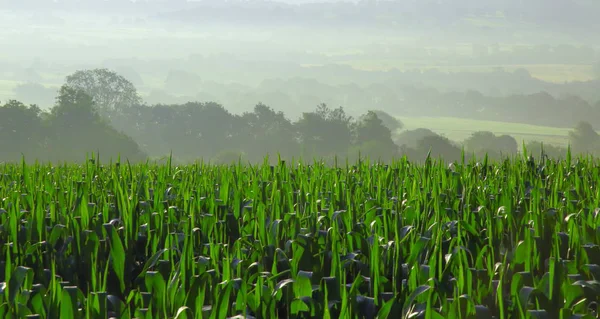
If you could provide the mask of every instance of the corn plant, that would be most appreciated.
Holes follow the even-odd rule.
[[[106,162],[91,159],[84,164],[3,164],[0,168],[0,318],[336,318],[597,318],[600,293],[600,169],[595,158],[554,160],[524,156],[493,163],[486,159],[452,164],[429,158],[421,165],[402,158],[388,164],[365,161],[328,166],[320,162],[279,161],[277,165],[212,164],[200,162],[186,166]]]

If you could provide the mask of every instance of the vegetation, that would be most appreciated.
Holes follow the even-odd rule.
[[[591,151],[596,154],[600,151],[600,135],[595,131],[590,123],[586,122],[580,122],[575,128],[574,130],[569,133],[569,137],[571,141],[574,151],[581,152],[587,152]]]
[[[487,155],[496,158],[502,158],[504,156],[517,153],[518,145],[516,141],[513,137],[507,135],[495,136],[492,132],[484,131],[480,131],[472,134],[464,143],[466,149],[476,155],[482,157]]]
[[[593,45],[600,29],[598,0],[540,1],[505,0],[403,1],[219,1],[156,0],[134,1],[0,0],[0,25],[3,50],[0,73],[0,318],[218,319],[235,318],[568,319],[600,318],[600,133],[600,49]]]
[[[92,98],[97,110],[107,116],[117,116],[122,114],[124,108],[132,107],[134,105],[139,105],[142,101],[138,94],[135,86],[128,80],[115,72],[108,69],[93,69],[91,70],[80,70],[66,77],[65,85],[69,87],[83,92]]]
[[[199,159],[211,160],[216,163],[228,163],[234,160],[255,163],[261,163],[265,155],[300,159],[321,158],[332,164],[335,156],[353,161],[361,155],[386,162],[405,154],[411,161],[422,161],[429,155],[440,156],[450,161],[463,159],[462,148],[466,152],[464,156],[467,160],[472,156],[493,158],[499,160],[523,151],[516,139],[507,134],[475,129],[487,127],[497,132],[501,127],[488,126],[486,121],[477,126],[459,128],[466,137],[463,141],[452,140],[429,129],[404,129],[404,123],[382,110],[370,110],[356,118],[349,115],[344,107],[331,108],[322,102],[312,112],[305,112],[294,122],[283,113],[259,102],[250,113],[234,114],[216,102],[148,105],[142,103],[133,84],[123,77],[107,69],[95,69],[75,72],[66,78],[66,84],[60,88],[54,107],[44,112],[36,105],[28,106],[13,100],[0,106],[0,145],[4,151],[0,155],[0,161],[19,161],[24,156],[27,161],[83,161],[86,153],[98,152],[107,158],[122,156],[123,160],[136,162],[174,155],[176,163],[191,163]],[[564,134],[565,144],[571,144],[573,153],[599,155],[600,137],[589,122],[579,122],[573,130],[553,129],[555,134]],[[530,134],[534,137],[544,137],[540,127],[523,127],[516,135]],[[544,154],[563,159],[567,149],[548,144],[550,151]],[[435,121],[446,126],[435,128],[437,132],[446,132],[452,118]],[[503,128],[507,130],[517,129],[514,125]],[[472,121],[463,120],[465,125],[473,125]],[[536,151],[542,152],[540,147],[531,145]],[[411,126],[420,122],[410,119]],[[526,143],[537,143],[530,138]],[[547,145],[547,139],[540,139]]]
[[[454,141],[458,142],[467,140],[473,133],[483,131],[491,132],[495,135],[501,135],[508,134],[516,139],[520,148],[522,142],[528,143],[532,141],[540,141],[547,145],[554,145],[566,148],[569,143],[569,131],[573,128],[563,128],[547,126],[543,126],[497,121],[477,120],[452,117],[409,117],[401,116],[400,118],[405,124],[405,129],[400,134],[420,128],[428,129],[433,132],[445,136]]]
[[[191,101],[216,102],[227,107],[230,112],[238,114],[251,110],[252,104],[258,102],[278,108],[290,119],[302,117],[302,111],[322,103],[335,107],[343,106],[350,115],[358,117],[366,110],[380,110],[385,113],[400,116],[406,126],[414,126],[406,121],[423,117],[436,118],[443,122],[447,118],[459,118],[456,123],[463,121],[478,125],[476,121],[499,122],[503,123],[491,123],[503,132],[517,132],[499,126],[506,124],[525,133],[530,130],[539,131],[541,126],[548,127],[538,135],[554,135],[558,131],[574,127],[583,118],[592,123],[600,122],[600,93],[597,89],[600,80],[551,84],[514,72],[497,71],[490,73],[444,73],[439,71],[380,73],[369,75],[353,69],[340,67],[340,74],[352,73],[352,84],[327,84],[328,69],[312,68],[306,71],[317,80],[307,80],[302,77],[285,80],[261,80],[259,87],[237,84],[217,84],[188,72],[164,70],[165,76],[157,79],[158,84],[152,87],[144,87],[138,92],[132,87],[129,95],[117,90],[114,96],[126,102],[119,109],[127,106],[141,97],[150,105],[160,104],[164,105],[183,104]],[[52,106],[56,90],[40,84],[14,81],[8,91],[14,91],[9,96],[25,103],[37,103],[42,109]],[[97,92],[115,92],[115,85],[107,81],[106,88],[99,88],[93,85],[77,86],[65,81],[68,85],[81,88],[93,97],[97,96]],[[91,77],[97,69],[79,71],[68,76]],[[394,123],[386,118],[381,118],[393,132],[400,123]],[[131,83],[122,76],[117,75],[118,82]],[[59,78],[54,85],[61,87],[64,78]],[[99,107],[108,104],[95,97]],[[412,82],[429,84],[425,88]],[[111,110],[116,111],[113,103],[108,103]],[[109,76],[95,77],[99,79],[109,79]],[[497,87],[502,87],[505,91],[497,91]]]
[[[0,161],[20,161],[24,155],[27,159],[45,161],[84,161],[86,153],[98,152],[110,158],[121,156],[132,161],[144,160],[146,156],[135,141],[124,134],[117,131],[103,118],[97,113],[93,99],[82,91],[64,85],[60,90],[56,105],[48,112],[43,112],[35,105],[27,106],[17,101],[9,101],[0,107]]]
[[[388,166],[361,160],[356,165],[290,162],[278,161],[276,165],[195,165],[102,163],[94,158],[81,165],[50,165],[4,164],[0,170],[0,239],[3,243],[0,267],[0,316],[18,318],[37,313],[38,318],[224,318],[234,316],[249,318],[543,318],[595,318],[597,314],[600,257],[598,167],[593,158],[559,160],[520,158],[498,162],[456,162],[450,166],[430,158],[422,165],[413,164],[403,158]]]

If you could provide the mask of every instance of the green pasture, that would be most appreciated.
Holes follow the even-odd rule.
[[[364,59],[350,58],[339,63],[348,65],[361,70],[369,71],[397,69],[402,70],[412,70],[416,69],[425,70],[435,69],[441,72],[455,73],[462,72],[484,73],[493,71],[499,68],[503,69],[507,72],[513,72],[518,69],[524,69],[528,71],[532,77],[544,81],[554,83],[559,83],[579,81],[588,81],[594,79],[595,76],[592,65],[556,64],[517,64],[485,65],[438,65],[425,61],[412,61],[400,60],[396,58],[383,59]]]
[[[521,147],[521,142],[538,141],[548,144],[567,147],[568,141],[568,132],[572,129],[532,125],[528,124],[468,119],[446,117],[398,117],[405,125],[405,130],[411,130],[419,128],[427,128],[452,140],[458,142],[462,142],[473,133],[479,131],[490,131],[498,135],[506,134],[514,137]]]

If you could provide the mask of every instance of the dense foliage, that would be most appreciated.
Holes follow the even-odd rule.
[[[141,161],[147,157],[135,141],[128,136],[116,130],[99,115],[91,98],[81,91],[64,85],[60,90],[56,105],[48,112],[44,112],[34,105],[26,105],[17,101],[9,101],[0,107],[0,161],[19,161],[24,157],[29,160],[52,161],[84,161],[86,153],[98,152],[112,158],[122,157],[134,161]]]
[[[233,164],[229,166],[153,164],[130,165],[89,160],[83,165],[46,165],[4,164],[0,169],[0,238],[2,253],[0,264],[0,317],[20,317],[37,313],[39,318],[201,318],[225,318],[229,316],[264,318],[387,318],[594,318],[600,297],[600,195],[597,160],[591,158],[559,161],[523,157],[496,163],[473,162],[447,164],[429,159],[422,166],[400,159],[388,166],[361,161],[357,165],[285,162],[252,166]]]
[[[135,162],[172,156],[180,163],[189,163],[201,159],[220,163],[240,159],[245,162],[260,163],[265,155],[310,159],[323,158],[331,162],[335,156],[356,160],[360,154],[386,161],[404,155],[413,160],[421,161],[429,154],[453,161],[461,159],[461,147],[465,149],[467,157],[474,156],[498,159],[517,154],[520,150],[514,137],[506,135],[497,136],[491,132],[475,132],[460,145],[427,129],[406,130],[399,132],[405,125],[392,115],[380,109],[369,110],[354,119],[343,106],[332,108],[321,102],[311,111],[295,110],[301,114],[294,122],[286,114],[262,103],[256,104],[252,110],[236,114],[215,102],[189,102],[181,104],[143,104],[133,83],[110,69],[91,69],[78,71],[68,76],[65,84],[60,89],[54,106],[47,112],[34,105],[26,105],[17,101],[9,101],[0,107],[0,161],[19,161],[23,155],[28,161],[81,161],[85,153],[98,152],[106,158],[118,157]],[[577,108],[596,110],[580,100],[566,99],[570,107],[558,103],[555,107],[570,112],[569,117],[555,114],[565,124],[584,119],[588,122],[578,122],[568,137],[574,154],[591,153],[599,156],[600,136],[594,131],[592,114],[577,112]],[[473,113],[482,105],[489,105],[479,93],[466,92],[464,101],[457,104],[464,112]],[[524,104],[534,108],[549,107],[552,96],[541,94],[537,103],[523,99],[512,100],[510,109],[524,110]],[[429,91],[428,98],[413,105],[416,110],[453,100]],[[564,158],[567,149],[549,145],[546,153],[555,158]],[[538,142],[529,145],[539,154],[542,150]],[[403,107],[398,113],[411,114],[410,108]],[[554,114],[540,110],[536,114]],[[500,113],[493,111],[497,120]]]

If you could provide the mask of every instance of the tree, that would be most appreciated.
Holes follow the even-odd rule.
[[[395,139],[395,143],[401,147],[408,148],[415,148],[418,146],[418,142],[422,139],[427,136],[436,136],[437,134],[429,129],[423,128],[419,128],[412,130],[407,130],[399,134]]]
[[[365,115],[361,116],[354,126],[355,134],[355,146],[351,149],[350,156],[356,155],[360,150],[361,154],[375,159],[388,160],[392,159],[396,155],[398,155],[398,146],[393,141],[391,137],[391,130],[385,126],[383,122],[374,111],[368,111]]]
[[[384,126],[385,126],[393,133],[403,128],[405,126],[404,125],[401,121],[387,113],[383,111],[379,110],[375,110],[373,111],[382,122]]]
[[[63,85],[60,89],[57,98],[57,102],[56,106],[52,108],[51,113],[56,124],[60,125],[61,129],[72,131],[83,129],[90,124],[94,124],[101,120],[97,112],[94,107],[94,102],[91,96],[82,90]]]
[[[544,144],[538,141],[529,141],[525,146],[527,153],[532,155],[537,156],[541,155],[543,149],[544,154],[551,158],[558,159],[564,158],[566,156],[567,150],[561,147],[549,144]]]
[[[501,135],[496,137],[496,149],[498,150],[503,154],[514,154],[518,152],[518,144],[515,138],[509,135]]]
[[[261,160],[268,154],[275,157],[278,153],[283,156],[294,156],[298,148],[293,125],[285,116],[283,112],[276,112],[265,104],[259,103],[254,108],[253,112],[247,112],[242,115],[240,119],[240,124],[242,133],[239,139],[244,141],[243,146],[249,156],[250,160],[257,161]]]
[[[368,111],[365,115],[361,116],[355,126],[355,137],[356,139],[355,144],[361,144],[366,142],[376,140],[385,143],[393,143],[391,136],[391,130],[383,124],[383,122],[374,111]]]
[[[491,151],[493,148],[496,140],[496,136],[492,132],[486,131],[479,131],[471,134],[471,136],[464,141],[464,145],[467,150],[471,152],[475,152],[476,154],[483,153],[487,151]]]
[[[192,161],[201,157],[211,158],[223,150],[230,150],[237,145],[236,137],[235,117],[221,105],[213,102],[207,103],[190,102],[182,105],[158,105],[140,108],[148,124],[141,123],[140,127],[143,131],[138,135],[149,135],[154,136],[154,143],[150,140],[146,140],[145,144],[151,147],[162,156],[167,155],[171,152],[182,160]]]
[[[401,144],[400,149],[401,153],[411,160],[421,162],[430,154],[431,158],[436,159],[440,157],[447,162],[453,162],[461,159],[462,152],[460,148],[447,138],[437,134],[427,129],[422,128],[402,133],[410,133],[403,136],[403,140],[410,143],[405,143]]]
[[[600,136],[594,129],[590,123],[582,121],[578,123],[574,130],[569,132],[569,139],[573,152],[578,153],[592,152],[596,152],[599,150],[600,142]]]
[[[81,90],[91,97],[101,114],[109,117],[114,114],[122,113],[122,110],[141,103],[142,101],[134,85],[127,79],[113,71],[105,69],[80,70],[66,77],[66,85],[75,89]]]
[[[460,148],[453,143],[447,138],[439,135],[433,136],[426,136],[419,140],[416,150],[416,154],[418,154],[419,158],[424,159],[428,152],[433,159],[441,157],[445,162],[452,162],[460,160],[462,152]]]
[[[487,155],[492,158],[498,159],[509,155],[514,154],[518,151],[518,146],[516,141],[513,137],[506,135],[497,136],[491,132],[487,131],[480,131],[472,133],[470,137],[465,140],[464,145],[467,150],[474,153],[478,158]]]
[[[327,120],[315,112],[304,112],[299,120],[294,124],[299,134],[302,146],[307,156],[316,155],[322,155],[328,151],[328,139],[326,131],[327,129]]]
[[[19,161],[24,154],[26,158],[35,158],[43,153],[41,151],[44,145],[45,139],[44,129],[42,121],[39,115],[42,111],[35,105],[27,106],[19,101],[11,100],[0,107],[0,161]]]
[[[56,105],[52,108],[49,120],[49,148],[52,152],[49,159],[53,161],[76,161],[85,159],[86,153],[100,152],[101,156],[115,159],[120,156],[131,161],[143,160],[145,155],[131,138],[117,131],[101,118],[96,110],[93,99],[82,90],[63,85],[59,91]]]
[[[311,156],[327,156],[337,154],[346,154],[352,142],[352,131],[351,129],[352,117],[347,115],[342,107],[335,109],[331,109],[325,104],[319,104],[314,112],[303,113],[301,119],[296,122],[295,126],[300,136],[301,142]]]

